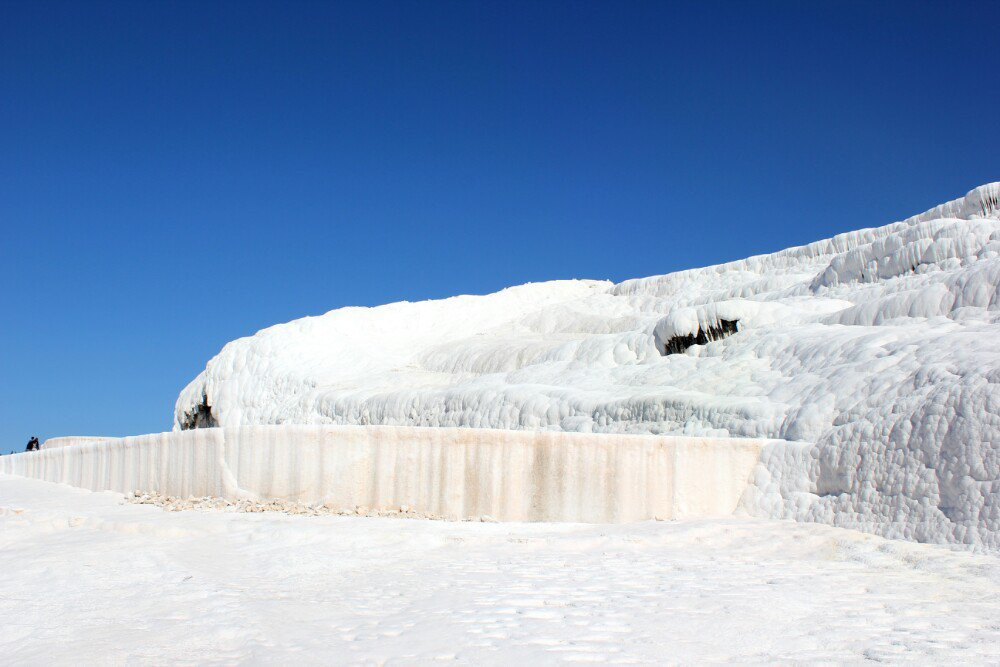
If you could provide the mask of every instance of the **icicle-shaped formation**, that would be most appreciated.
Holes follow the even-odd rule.
[[[664,354],[666,355],[682,353],[693,345],[701,345],[724,338],[737,332],[738,328],[738,320],[730,320],[722,319],[715,325],[711,325],[704,329],[699,328],[696,334],[690,334],[675,336],[664,343]]]

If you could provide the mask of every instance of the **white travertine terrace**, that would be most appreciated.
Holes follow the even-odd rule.
[[[769,448],[754,477],[752,511],[764,516],[831,523],[909,539],[1000,548],[1000,183],[991,183],[922,214],[881,227],[853,231],[810,244],[724,264],[623,282],[561,281],[517,286],[494,294],[364,308],[345,308],[279,325],[227,344],[179,395],[174,427],[280,424],[367,424],[779,439],[801,443]]]
[[[907,220],[739,261],[615,284],[595,281],[563,281],[519,286],[490,295],[340,310],[275,326],[227,345],[177,398],[174,433],[113,440],[53,439],[40,452],[1,458],[0,469],[93,488],[201,495],[255,495],[374,506],[399,503],[434,513],[518,519],[603,521],[710,514],[739,508],[757,516],[823,522],[907,539],[1000,549],[1000,184],[994,183]],[[654,437],[697,436],[696,441]]]
[[[77,445],[81,444],[105,441],[113,438],[105,436],[62,436],[47,439],[40,446],[41,449],[50,449]]]
[[[260,426],[207,429],[129,437],[0,457],[0,472],[65,483],[92,490],[145,491],[181,497],[214,496],[225,498],[280,499],[345,508],[393,509],[404,505],[420,512],[446,517],[530,521],[620,522],[647,519],[695,518],[731,515],[737,508],[765,442],[754,440],[438,428],[335,426]]]

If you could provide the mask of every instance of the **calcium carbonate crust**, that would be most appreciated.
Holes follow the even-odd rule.
[[[559,281],[513,287],[491,295],[337,310],[279,325],[229,343],[181,393],[175,406],[175,426],[278,424],[374,424],[783,438],[765,451],[742,506],[752,514],[831,523],[909,539],[1000,548],[1000,183],[993,183],[907,220],[731,263],[623,282]]]

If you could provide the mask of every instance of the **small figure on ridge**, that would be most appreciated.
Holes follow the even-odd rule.
[[[40,448],[39,440],[36,436],[32,436],[27,445],[26,451],[38,451]]]

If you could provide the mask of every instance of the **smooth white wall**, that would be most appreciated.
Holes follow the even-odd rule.
[[[512,431],[482,429],[295,425],[218,428],[128,437],[0,457],[0,472],[59,482],[94,490],[151,491],[180,497],[277,498],[312,503],[330,503],[339,508],[397,508],[404,504],[425,513],[466,518],[488,515],[501,520],[617,522],[656,518],[687,518],[730,515],[736,509],[766,440]]]
[[[46,449],[70,446],[91,442],[96,442],[108,440],[113,438],[102,436],[62,436],[47,439],[40,446],[41,449]]]

